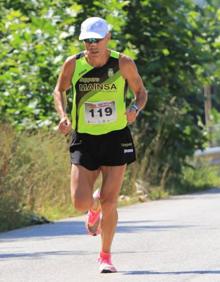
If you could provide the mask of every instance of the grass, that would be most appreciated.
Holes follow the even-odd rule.
[[[209,189],[210,188],[216,187],[220,187],[220,166],[215,165],[211,165],[205,160],[201,161],[201,159],[199,162],[195,161],[194,162],[193,166],[184,168],[182,177],[178,179],[173,179],[170,181],[168,181],[166,189],[167,190],[169,194],[173,195],[190,193],[193,192],[197,192]]]

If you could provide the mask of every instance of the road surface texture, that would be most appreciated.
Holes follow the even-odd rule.
[[[118,273],[110,274],[100,274],[98,270],[97,257],[100,244],[99,237],[92,237],[85,234],[84,217],[74,218],[59,221],[54,223],[25,228],[0,234],[0,281],[7,282],[94,282],[98,281],[113,282],[134,282],[138,281],[145,282],[180,282],[184,281],[191,282],[220,282],[220,189],[214,189],[198,194],[194,194],[172,197],[166,200],[143,203],[119,209],[119,223],[113,246],[113,262],[118,269]]]

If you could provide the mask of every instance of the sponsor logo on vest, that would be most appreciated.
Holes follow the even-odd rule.
[[[109,68],[108,71],[108,77],[112,77],[114,75],[114,71],[113,68]]]
[[[89,83],[94,82],[99,82],[100,80],[100,78],[96,77],[83,77],[81,78],[80,78],[79,82]]]
[[[107,92],[111,91],[112,92],[117,90],[117,88],[115,84],[113,83],[114,84],[100,83],[87,83],[89,84],[83,83],[85,84],[79,84],[79,90],[82,92],[95,91],[99,90],[104,91],[109,91]]]

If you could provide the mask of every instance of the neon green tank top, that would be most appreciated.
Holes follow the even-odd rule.
[[[127,81],[122,76],[119,69],[119,53],[115,51],[111,50],[110,56],[108,61],[103,67],[96,68],[88,64],[85,57],[84,52],[81,53],[76,56],[76,63],[75,70],[72,81],[73,87],[72,123],[73,129],[80,133],[86,133],[94,135],[101,135],[113,131],[122,129],[127,126],[125,96],[128,88]]]

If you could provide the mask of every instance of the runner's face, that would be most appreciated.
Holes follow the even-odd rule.
[[[110,34],[108,34],[102,39],[97,40],[93,40],[91,39],[90,43],[89,40],[85,40],[84,43],[86,50],[88,55],[93,57],[97,57],[104,53],[106,51],[108,42],[110,38]]]

